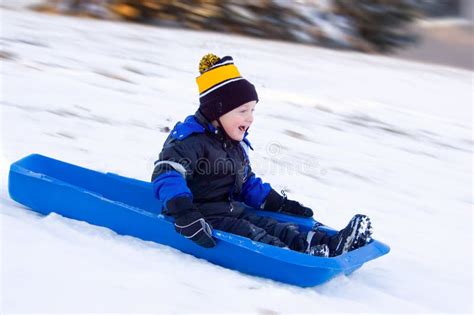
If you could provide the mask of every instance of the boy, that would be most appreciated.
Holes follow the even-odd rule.
[[[258,101],[258,96],[254,87],[250,82],[241,77],[230,56],[221,58],[209,53],[202,58],[199,67],[201,75],[197,79],[200,96],[200,106],[195,115],[187,117],[183,123],[178,122],[166,140],[155,166],[152,179],[155,196],[163,203],[163,214],[175,217],[175,228],[178,233],[204,247],[215,247],[215,241],[212,236],[212,228],[240,235],[256,241],[322,257],[336,256],[365,245],[371,238],[372,229],[369,218],[363,215],[355,215],[346,227],[331,237],[317,227],[308,232],[300,232],[296,224],[278,222],[270,218],[255,215],[248,207],[269,211],[274,211],[301,217],[313,217],[313,211],[299,203],[279,194],[254,174],[251,169],[247,150],[252,148],[246,137],[247,132],[253,121],[253,112]]]

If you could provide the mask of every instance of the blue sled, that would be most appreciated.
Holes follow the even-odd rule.
[[[9,173],[9,192],[12,199],[44,215],[54,212],[68,218],[84,221],[96,225],[106,227],[122,235],[128,235],[170,246],[213,263],[249,274],[303,287],[308,287],[321,284],[340,274],[349,274],[360,267],[366,262],[388,253],[390,249],[387,245],[375,240],[363,247],[334,258],[326,258],[316,257],[268,245],[225,232],[214,230],[213,234],[217,241],[217,246],[211,249],[205,249],[176,233],[171,219],[160,214],[161,205],[153,195],[151,183],[120,176],[115,174],[98,172],[39,155],[32,154],[12,164]],[[299,224],[301,230],[310,230],[317,222],[312,219],[297,218],[269,212],[259,211],[260,215],[269,216],[281,221],[291,221]],[[336,233],[331,228],[323,227],[332,233]]]

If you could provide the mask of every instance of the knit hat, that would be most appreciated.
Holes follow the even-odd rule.
[[[258,101],[258,96],[254,86],[248,81],[241,76],[237,68],[234,64],[232,57],[228,56],[221,58],[212,54],[208,54],[202,57],[199,66],[199,70],[201,74],[196,80],[199,89],[200,97],[200,112],[210,121],[216,120],[223,115],[245,103],[252,101]]]

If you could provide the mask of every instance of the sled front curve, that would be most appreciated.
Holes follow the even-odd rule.
[[[98,172],[37,154],[32,154],[12,164],[9,173],[9,191],[11,198],[37,212],[45,215],[54,212],[68,218],[87,222],[91,224],[108,228],[119,234],[133,236],[147,241],[151,241],[170,246],[184,252],[209,261],[215,264],[249,274],[303,287],[309,287],[323,283],[340,274],[348,274],[359,268],[366,262],[388,253],[390,247],[376,240],[363,247],[337,257],[329,258],[316,257],[261,243],[222,231],[214,230],[213,235],[217,240],[216,248],[207,249],[199,246],[175,232],[171,219],[160,214],[161,204],[153,195],[151,183],[114,174]],[[281,221],[291,221],[296,223],[303,229],[309,229],[317,222],[312,219],[291,217],[276,213],[257,211],[261,215],[269,216]],[[329,231],[335,233],[331,228],[323,227]]]

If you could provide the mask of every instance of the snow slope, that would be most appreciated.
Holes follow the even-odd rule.
[[[0,161],[1,277],[0,312],[70,313],[113,312],[149,313],[190,312],[208,313],[225,312],[279,313],[382,312],[472,312],[472,135],[473,73],[446,67],[430,66],[387,58],[242,37],[46,15],[5,7],[1,9],[1,144]],[[255,172],[278,189],[287,188],[289,196],[315,209],[317,219],[331,226],[342,228],[355,212],[363,212],[372,217],[376,238],[391,245],[392,253],[366,265],[349,277],[340,277],[319,287],[303,289],[230,271],[164,246],[118,235],[108,230],[54,215],[42,217],[10,200],[7,191],[8,164],[34,152],[95,169],[147,180],[169,128],[196,110],[198,102],[195,80],[199,58],[207,52],[233,56],[242,74],[256,85],[260,99],[250,137],[255,149],[252,159]]]

